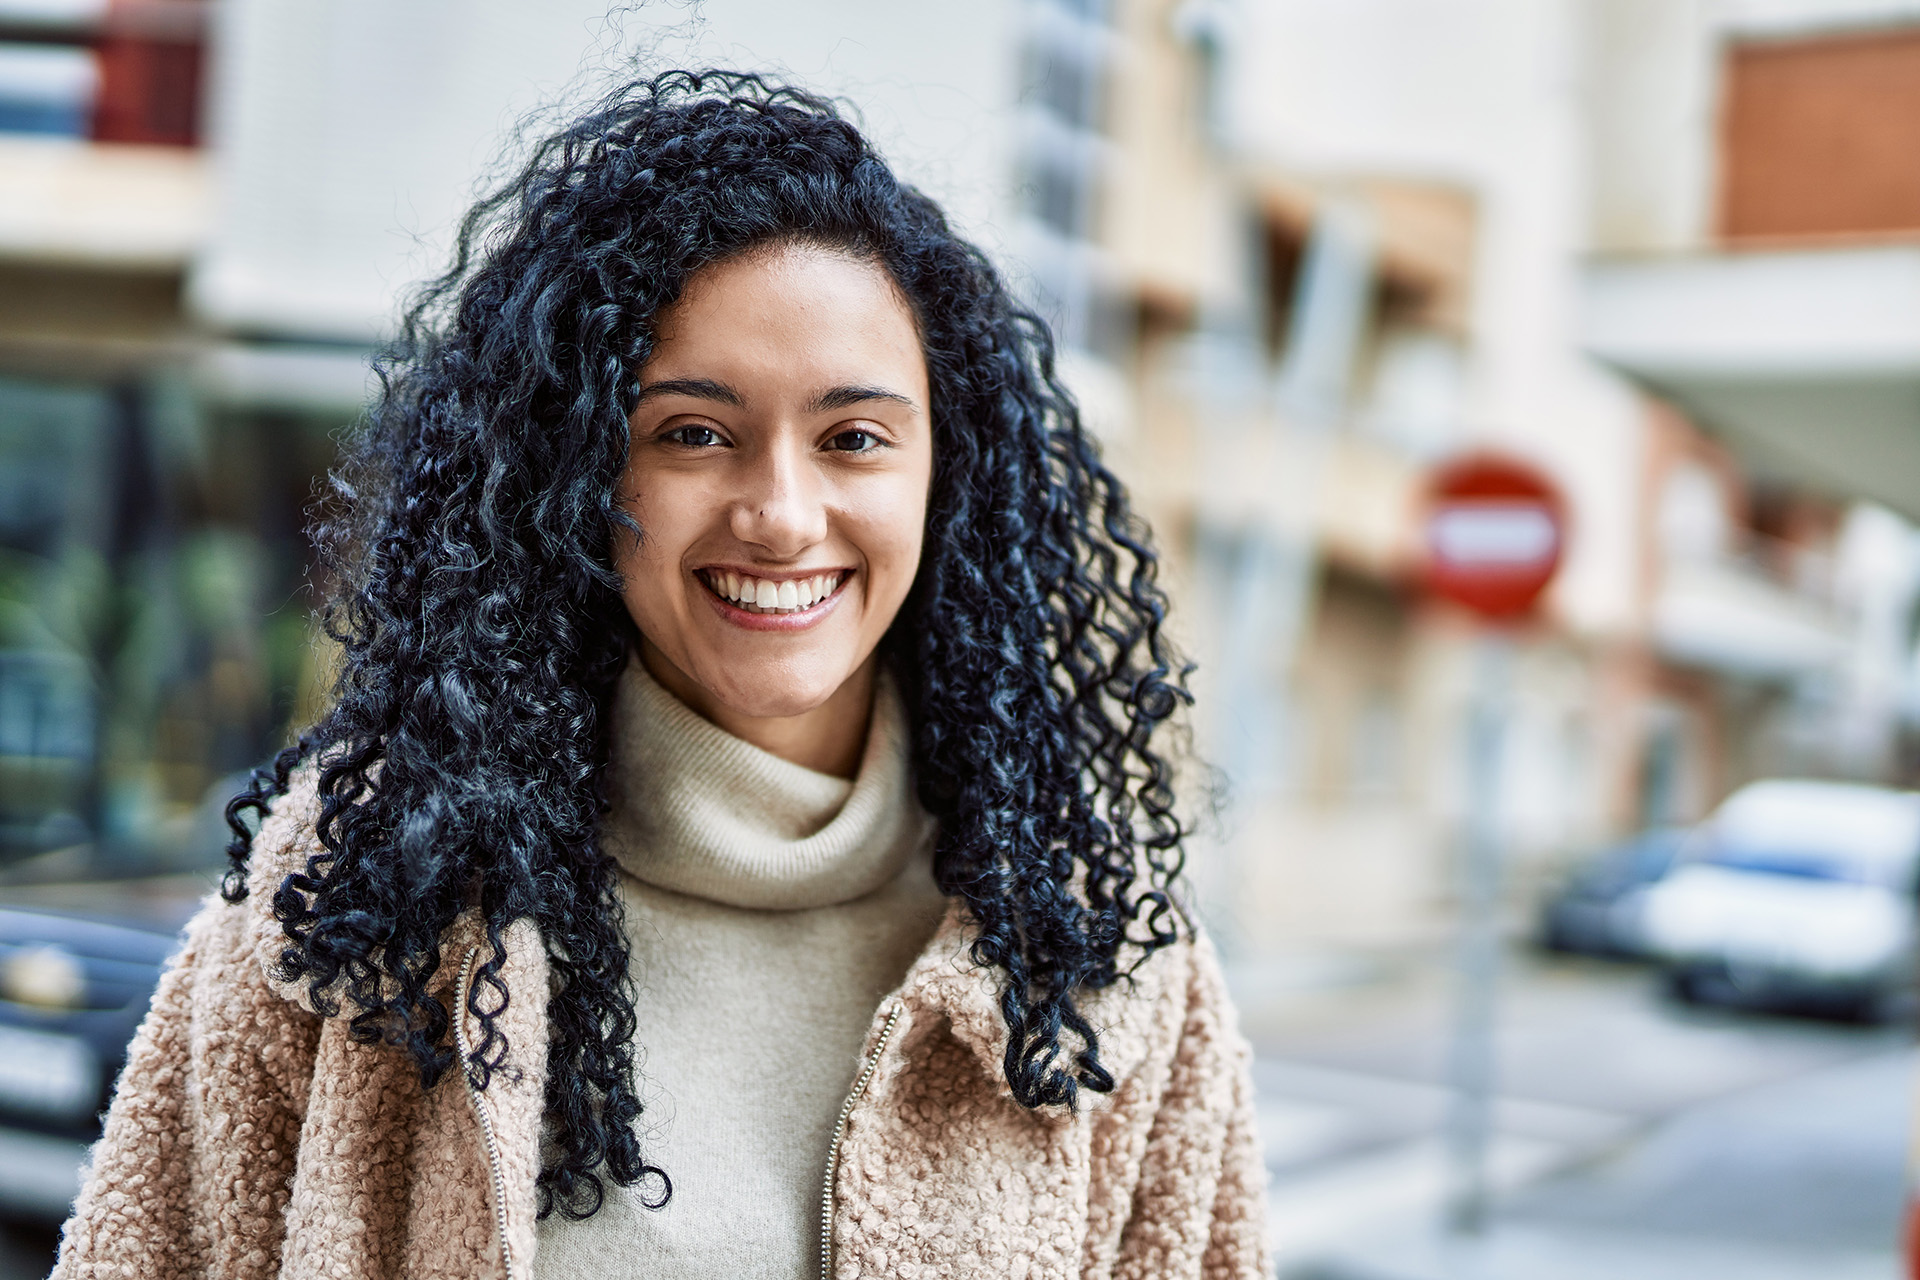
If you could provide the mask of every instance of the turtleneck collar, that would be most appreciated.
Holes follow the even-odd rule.
[[[603,823],[603,846],[629,875],[655,887],[752,910],[798,910],[827,906],[865,896],[898,875],[916,850],[931,837],[932,823],[912,794],[908,728],[900,697],[884,674],[877,683],[873,715],[857,776],[851,782],[786,761],[729,734],[698,715],[652,679],[636,655],[628,663],[614,700],[610,771],[611,810]]]

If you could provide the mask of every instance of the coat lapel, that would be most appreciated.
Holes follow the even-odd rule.
[[[835,1186],[834,1273],[838,1280],[867,1276],[1041,1280],[1081,1276],[1088,1229],[1093,1148],[1110,1097],[1083,1092],[1078,1115],[1059,1107],[1031,1111],[1017,1104],[1004,1078],[1005,1024],[999,1008],[999,972],[975,966],[968,952],[975,933],[963,907],[956,902],[894,999],[882,1004],[881,1018],[897,1003],[903,1013],[861,1104],[850,1115]],[[1101,1033],[1101,1061],[1123,1082],[1150,1052],[1146,1034],[1163,981],[1149,964],[1138,981],[1088,996],[1082,1006]]]

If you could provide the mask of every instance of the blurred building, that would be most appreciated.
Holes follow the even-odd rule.
[[[184,298],[186,275],[207,240],[215,193],[205,144],[204,99],[211,7],[193,0],[8,0],[0,4],[0,591],[0,854],[11,857],[75,843],[96,845],[104,861],[213,856],[214,850],[183,850],[186,816],[216,778],[256,763],[280,738],[307,649],[300,514],[326,452],[325,431],[260,412],[263,406],[210,393],[202,375],[204,344]]]
[[[1619,436],[1632,428],[1631,400],[1577,357],[1570,328],[1536,296],[1543,281],[1565,294],[1573,285],[1570,233],[1541,215],[1534,156],[1510,154],[1518,124],[1537,106],[1527,55],[1498,40],[1450,50],[1445,79],[1408,77],[1437,49],[1429,5],[1204,5],[1138,0],[1113,16],[1120,41],[1100,228],[1111,336],[1101,360],[1127,374],[1131,409],[1106,431],[1110,452],[1153,518],[1169,556],[1183,637],[1201,665],[1199,755],[1218,767],[1230,806],[1196,851],[1195,868],[1212,923],[1244,955],[1331,944],[1392,946],[1427,940],[1448,918],[1450,849],[1464,801],[1460,765],[1470,627],[1415,591],[1417,496],[1425,469],[1439,457],[1488,439],[1536,458],[1568,484],[1579,524],[1568,588],[1523,646],[1506,826],[1523,853],[1557,854],[1621,825],[1611,777],[1629,766],[1605,687],[1614,676],[1606,609],[1630,589],[1612,580],[1628,483]],[[1463,91],[1490,99],[1449,122]]]
[[[1649,634],[1679,739],[1693,738],[1711,784],[1784,769],[1910,781],[1917,570],[1908,519],[1920,516],[1920,257],[1920,5],[1856,0],[1657,5],[1603,0],[1591,7],[1586,73],[1590,88],[1591,260],[1583,286],[1586,348],[1641,387],[1655,407],[1647,477],[1658,566],[1649,588]]]
[[[1136,48],[1187,44],[1185,100],[1211,104],[1184,140],[1167,139],[1167,92],[1118,96],[1159,104],[1159,155],[1117,130],[1108,243],[1143,286],[1135,351],[1141,440],[1115,445],[1187,562],[1184,602],[1204,668],[1205,745],[1238,796],[1231,823],[1203,865],[1218,922],[1246,953],[1325,943],[1398,946],[1428,936],[1447,916],[1451,840],[1461,818],[1466,625],[1411,592],[1418,476],[1436,455],[1482,443],[1528,455],[1560,479],[1574,510],[1571,555],[1540,623],[1523,636],[1500,816],[1522,885],[1605,837],[1696,818],[1743,781],[1784,773],[1906,780],[1914,699],[1916,556],[1910,454],[1920,443],[1912,385],[1911,172],[1916,5],[1885,3],[1532,3],[1527,0],[1279,0],[1256,6],[1137,5]]]

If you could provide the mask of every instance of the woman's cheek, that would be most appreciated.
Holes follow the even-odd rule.
[[[876,594],[882,598],[878,602],[894,607],[904,598],[916,573],[920,559],[924,525],[924,503],[907,500],[890,503],[884,512],[877,512],[864,540],[866,556],[874,572]]]

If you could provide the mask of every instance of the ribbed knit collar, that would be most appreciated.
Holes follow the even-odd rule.
[[[704,719],[652,679],[636,656],[630,661],[618,687],[613,710],[610,783],[612,809],[603,825],[602,844],[628,874],[652,886],[744,908],[799,911],[863,897],[895,877],[931,832],[931,823],[911,792],[908,725],[898,695],[884,675],[878,682],[874,712],[857,776],[852,782],[796,765],[733,736]]]

